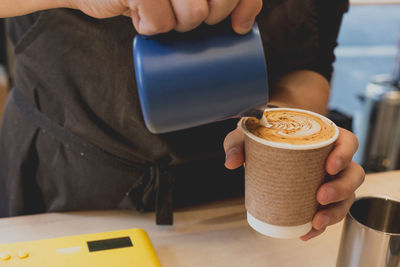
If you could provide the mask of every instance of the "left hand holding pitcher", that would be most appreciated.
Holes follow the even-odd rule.
[[[105,18],[123,15],[131,17],[134,26],[138,33],[148,35],[163,33],[173,30],[183,32],[192,30],[204,22],[210,25],[217,24],[226,18],[231,14],[232,26],[235,31],[240,34],[244,34],[250,31],[254,23],[256,15],[261,11],[262,5],[262,0],[88,0],[66,0],[68,7],[78,9],[90,16],[97,18]]]

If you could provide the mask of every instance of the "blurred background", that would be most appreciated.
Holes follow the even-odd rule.
[[[342,127],[352,130],[358,138],[360,144],[359,149],[355,157],[355,161],[363,165],[367,172],[385,171],[400,168],[400,97],[398,81],[400,77],[400,1],[372,1],[352,0],[349,12],[344,17],[338,40],[339,45],[335,51],[336,59],[333,78],[331,84],[332,88],[329,106],[334,119],[336,119]]]
[[[340,126],[354,132],[359,139],[360,147],[354,159],[370,172],[400,169],[400,92],[398,81],[400,77],[400,0],[383,1],[385,0],[351,0],[350,10],[344,17],[338,40],[339,46],[335,51],[336,57],[335,68],[332,83],[331,99],[329,104],[330,112],[329,116]],[[10,46],[6,39],[5,20],[0,19],[0,116],[12,79],[12,56]]]
[[[335,71],[332,83],[333,88],[330,103],[331,107],[339,108],[351,113],[361,108],[361,103],[357,99],[357,95],[363,92],[370,78],[375,75],[383,73],[392,74],[397,53],[397,43],[400,37],[400,0],[398,5],[353,5],[344,17],[338,40],[339,45],[335,51],[336,61],[334,65]]]

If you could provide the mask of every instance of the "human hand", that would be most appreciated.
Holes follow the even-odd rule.
[[[211,25],[216,24],[231,15],[232,26],[235,31],[240,34],[245,34],[251,29],[257,14],[261,11],[262,5],[262,0],[68,0],[71,8],[78,9],[90,16],[98,18],[105,18],[123,15],[131,17],[134,26],[140,34],[150,35],[167,32],[173,29],[181,32],[192,30],[204,22]]]
[[[358,146],[357,138],[349,131],[339,128],[339,136],[337,140],[334,144],[334,148],[328,157],[325,166],[327,172],[330,177],[326,182],[321,185],[316,194],[317,201],[322,205],[314,216],[312,222],[313,228],[305,235],[301,237],[304,242],[324,232],[327,226],[335,224],[341,221],[346,215],[355,199],[355,190],[364,182],[365,174],[363,168],[352,160],[353,155],[356,153]]]
[[[334,144],[334,148],[328,157],[325,166],[327,172],[330,177],[327,181],[320,186],[316,195],[317,201],[321,204],[321,208],[315,214],[312,221],[313,228],[305,235],[300,238],[304,241],[308,240],[324,232],[327,226],[337,223],[343,219],[346,215],[355,198],[355,190],[361,185],[364,180],[365,174],[363,168],[351,160],[358,147],[358,142],[356,137],[350,132],[339,127],[339,136],[337,140]],[[241,129],[237,128],[226,136],[224,143],[224,148],[226,156],[225,165],[228,169],[235,169],[241,166],[244,162],[244,135]]]

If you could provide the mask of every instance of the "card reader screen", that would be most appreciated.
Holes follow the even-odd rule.
[[[131,241],[130,237],[122,237],[120,238],[107,239],[103,240],[89,241],[87,242],[89,250],[89,252],[92,252],[106,250],[120,248],[128,247],[132,247],[133,245]]]

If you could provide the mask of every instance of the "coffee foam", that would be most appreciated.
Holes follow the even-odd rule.
[[[261,123],[257,118],[248,118],[243,123],[244,130],[255,138],[260,142],[276,147],[294,149],[311,149],[321,147],[331,143],[337,139],[338,133],[338,129],[332,121],[316,113],[304,110],[287,108],[278,108],[274,109],[266,109],[264,113],[265,119],[265,123]]]

